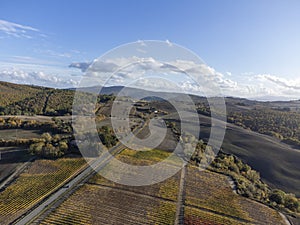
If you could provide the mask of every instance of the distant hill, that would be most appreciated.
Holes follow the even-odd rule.
[[[56,89],[37,86],[28,85],[24,85],[14,84],[6,82],[0,82],[0,115],[63,115],[70,114],[72,106],[74,91],[68,90]]]
[[[72,111],[73,98],[76,90],[82,93],[91,94],[98,94],[101,89],[101,95],[116,95],[127,96],[138,99],[141,98],[150,101],[161,99],[174,99],[181,94],[148,91],[134,88],[125,88],[122,86],[101,87],[97,86],[83,88],[59,89],[49,88],[37,86],[16,84],[0,81],[0,115],[40,115],[59,116],[70,115]],[[157,95],[161,98],[156,97]]]
[[[11,104],[15,103],[34,96],[38,93],[43,91],[47,89],[47,88],[32,86],[26,85],[22,85],[5,82],[0,82],[0,106],[3,107],[7,106]]]

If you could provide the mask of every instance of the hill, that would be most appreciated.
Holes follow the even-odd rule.
[[[263,180],[273,187],[280,188],[288,192],[292,192],[300,196],[299,188],[300,184],[300,151],[290,145],[296,142],[283,143],[293,133],[295,139],[299,133],[300,115],[298,112],[300,108],[300,101],[278,102],[262,102],[245,99],[227,97],[226,103],[229,121],[233,124],[228,124],[224,141],[223,148],[225,152],[232,153],[238,156],[245,162],[260,172]],[[57,115],[67,115],[71,113],[74,90],[64,90],[0,82],[0,113],[5,114],[27,114],[31,115],[36,114],[56,116]],[[201,127],[200,138],[206,140],[209,138],[211,124],[207,107],[208,103],[204,97],[192,96],[193,99],[198,108]],[[161,101],[157,98],[153,98],[157,93],[136,89],[128,88],[126,93],[129,95],[141,96],[141,93],[146,94],[151,98],[146,98],[150,103],[150,107],[171,113],[176,109],[165,101]],[[101,90],[106,94],[116,94],[122,89],[121,85],[116,87],[106,87]],[[94,87],[82,89],[81,91],[94,93],[98,91],[99,87]],[[180,94],[164,93],[158,93],[167,98],[176,98]],[[105,107],[108,111],[111,107],[110,102],[103,107],[98,112],[102,112]],[[282,139],[277,138],[276,135],[282,136]],[[252,125],[257,123],[257,127]],[[194,129],[191,124],[190,129]]]

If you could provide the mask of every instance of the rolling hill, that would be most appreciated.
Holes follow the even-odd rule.
[[[300,187],[300,166],[299,162],[300,156],[300,150],[292,147],[290,145],[283,143],[277,138],[262,134],[228,123],[225,138],[223,144],[223,151],[230,153],[235,154],[252,167],[260,172],[262,179],[272,187],[279,188],[294,193],[300,197],[299,185]],[[72,102],[74,93],[74,90],[64,90],[24,85],[20,85],[3,82],[0,82],[0,113],[9,115],[24,114],[32,115],[36,114],[53,116],[58,115],[67,115],[71,113]],[[242,112],[257,109],[255,108],[274,109],[285,109],[289,107],[293,113],[297,113],[300,108],[300,101],[280,102],[261,102],[250,100],[230,97],[226,99],[227,110],[229,113],[234,112]],[[207,140],[210,133],[210,118],[205,115],[199,114],[201,126],[200,138]],[[165,101],[160,101],[156,98],[150,98],[147,100],[153,100],[150,106],[173,114],[174,108],[169,106]],[[139,95],[143,92],[149,96],[154,96],[158,93],[128,88],[127,95]],[[116,94],[123,88],[119,86],[117,87],[106,87],[102,89],[104,94]],[[205,98],[196,96],[191,96],[196,104],[207,104]],[[176,98],[180,94],[164,93],[159,94],[167,98]],[[94,87],[80,90],[86,92],[97,92],[98,87]],[[189,126],[192,129],[199,124],[194,124]]]

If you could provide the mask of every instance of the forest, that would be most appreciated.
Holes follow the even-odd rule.
[[[227,122],[232,123],[236,125],[259,133],[268,135],[274,137],[283,142],[291,145],[296,148],[300,148],[300,104],[295,104],[294,102],[290,102],[293,107],[287,107],[288,102],[282,102],[274,103],[266,102],[262,102],[247,100],[243,100],[232,98],[226,98],[227,116]],[[210,116],[211,114],[209,105],[207,101],[202,99],[201,101],[197,103],[197,109],[198,113],[203,115]],[[216,114],[219,112],[215,112]]]
[[[260,108],[256,109],[246,110],[239,112],[230,112],[228,116],[228,121],[244,128],[264,134],[270,135],[275,137],[286,143],[294,146],[300,148],[300,115],[298,112],[284,111],[280,111],[272,109]]]

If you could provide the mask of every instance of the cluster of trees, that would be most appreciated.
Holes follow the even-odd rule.
[[[275,189],[274,191],[273,189],[269,195],[269,199],[271,203],[272,206],[279,208],[286,208],[292,211],[296,212],[300,212],[300,202],[296,197],[294,194],[286,193],[281,190]]]
[[[118,141],[118,140],[114,133],[112,128],[107,126],[103,126],[99,128],[97,128],[97,133],[95,134],[92,132],[76,133],[76,146],[72,145],[73,142],[75,145],[75,141],[70,141],[72,150],[77,149],[78,151],[77,147],[79,147],[82,154],[86,157],[95,157],[99,156],[99,155],[103,149],[103,146],[110,148],[116,145]],[[100,137],[100,142],[99,140]]]
[[[230,112],[228,116],[228,121],[235,124],[252,130],[261,133],[273,136],[289,144],[295,145],[300,147],[300,114],[296,112],[285,111],[281,111],[269,109],[254,109],[250,110]]]
[[[30,115],[43,114],[43,109],[46,99],[47,95],[47,91],[43,91],[35,93],[31,96],[24,99],[23,100],[10,103],[10,104],[0,108],[0,115]]]
[[[233,123],[246,129],[249,129],[253,131],[268,135],[273,136],[288,144],[290,144],[300,148],[300,116],[299,112],[292,111],[285,108],[279,110],[275,108],[271,108],[263,107],[244,110],[240,109],[236,110],[229,107],[228,109],[227,122]],[[210,109],[208,103],[198,103],[197,106],[198,113],[200,113],[209,116],[211,115]],[[245,103],[237,103],[237,105],[245,106]]]
[[[0,115],[42,115],[57,116],[70,115],[72,110],[72,106],[74,94],[74,91],[68,90],[51,90],[45,89],[26,98],[20,101],[13,102],[8,105],[1,107],[0,105]]]
[[[1,81],[0,84],[0,108],[1,108],[0,112],[12,103],[22,101],[22,100],[31,96],[33,96],[40,91],[41,91],[42,88],[35,87],[27,85],[20,85]]]
[[[70,122],[66,122],[58,118],[53,117],[52,122],[44,123],[33,120],[28,121],[24,121],[16,117],[11,117],[7,118],[0,118],[0,129],[39,129],[44,132],[40,138],[27,139],[5,140],[0,139],[0,146],[4,147],[11,146],[30,146],[30,153],[43,157],[50,158],[54,158],[62,156],[70,151],[74,152],[78,152],[78,149],[74,141],[72,127]],[[101,141],[106,147],[110,148],[117,144],[118,140],[114,133],[113,128],[106,126],[104,126],[97,129],[98,135]],[[89,133],[88,134],[82,135],[84,141]]]
[[[61,119],[56,118],[54,117],[52,118],[52,122],[41,122],[34,120],[23,120],[17,117],[9,117],[7,118],[0,118],[0,129],[39,129],[43,132],[60,133],[60,134],[64,133],[68,133],[68,134],[72,133],[72,129],[71,122],[67,122]]]
[[[31,154],[32,154],[47,158],[53,158],[60,157],[69,152],[69,146],[68,144],[69,140],[65,138],[63,138],[59,135],[57,134],[53,136],[49,133],[44,133],[39,141],[35,143],[31,144],[29,149]]]
[[[208,145],[202,140],[201,140],[199,141],[198,141],[194,152],[192,156],[191,157],[191,161],[195,163],[196,165],[197,166],[202,167],[206,167],[214,160],[215,156],[215,154],[212,147]]]
[[[63,155],[62,153],[65,153],[65,143],[69,143],[73,138],[72,131],[72,127],[70,122],[66,122],[62,120],[54,117],[52,122],[39,122],[35,120],[24,121],[19,118],[15,117],[10,117],[6,118],[0,118],[0,129],[38,129],[42,132],[45,132],[41,138],[34,138],[28,139],[20,138],[13,140],[6,140],[0,139],[0,147],[17,146],[23,146],[25,147],[30,146],[36,150],[31,149],[31,152],[35,154],[47,157],[49,156],[53,157],[57,157]],[[65,135],[64,136],[63,140],[61,135]],[[53,137],[49,134],[52,133]]]
[[[20,138],[22,139],[16,139],[6,140],[0,139],[0,147],[4,147],[19,146],[25,147],[29,146],[33,143],[40,141],[42,139],[37,138],[29,139],[24,139]]]
[[[233,155],[224,153],[221,150],[208,168],[216,172],[231,176],[235,182],[236,188],[237,193],[243,196],[254,199],[281,210],[284,210],[290,212],[300,212],[300,201],[296,198],[294,194],[286,193],[283,191],[277,189],[273,190],[266,184],[262,182],[260,176],[259,172],[254,170],[248,165],[244,163],[237,157]],[[210,150],[204,154],[205,149],[207,149],[207,145],[203,141],[199,141],[196,150],[191,158],[191,163],[200,166],[203,160],[208,160],[204,157],[211,157]]]
[[[72,126],[71,121],[65,121],[62,119],[56,118],[58,117],[53,117],[52,120],[54,123],[55,124],[51,123],[51,131],[55,133],[68,134],[69,134],[73,133],[73,129]]]
[[[71,115],[75,91],[66,89],[57,89],[24,85],[20,85],[3,82],[0,82],[0,115],[41,115],[58,116]],[[109,95],[105,94],[101,95],[83,92],[78,92],[77,95],[81,96],[84,101],[88,99],[93,99],[97,98],[97,104],[101,104],[106,103],[115,99],[114,95]]]
[[[209,103],[201,103],[201,102],[197,104],[197,108],[196,108],[198,113],[201,114],[208,116],[211,116],[210,108],[208,104]]]
[[[117,144],[118,140],[114,133],[113,129],[110,127],[106,126],[102,126],[102,127],[97,129],[98,134],[101,141],[106,147],[110,148]]]
[[[25,126],[25,122],[20,119],[16,117],[10,117],[8,118],[0,118],[0,129],[3,129],[8,128],[6,129],[15,128],[20,128],[24,126]],[[28,123],[30,123],[29,120]],[[27,122],[26,125],[27,127]]]
[[[104,95],[99,95],[98,98],[98,102],[101,103],[106,103],[110,101],[114,101],[116,97],[112,94],[106,95],[108,94],[102,94]]]
[[[259,173],[251,168],[250,166],[244,163],[234,155],[227,154],[220,152],[211,165],[212,168],[218,172],[222,172],[223,173],[231,176],[235,181],[237,189],[237,193],[246,197],[252,198],[263,202],[267,202],[268,200],[269,189],[267,185],[261,181]]]
[[[57,89],[52,91],[49,95],[44,107],[44,110],[43,115],[56,116],[71,115],[72,111],[72,107],[74,95],[74,91],[70,90],[61,90]]]

